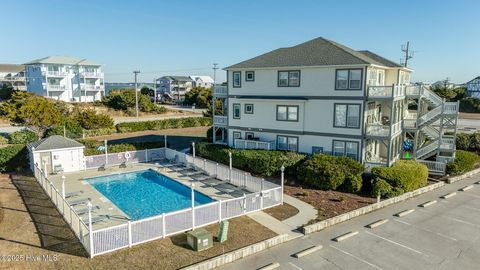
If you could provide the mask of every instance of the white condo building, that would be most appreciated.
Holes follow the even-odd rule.
[[[223,113],[212,116],[215,133],[214,142],[228,145],[235,148],[288,150],[306,153],[323,153],[351,157],[363,163],[366,167],[377,166],[390,166],[397,160],[409,156],[427,165],[432,174],[444,174],[446,162],[454,159],[458,103],[444,101],[424,86],[410,84],[411,70],[369,51],[357,51],[321,37],[292,47],[278,49],[225,68],[227,75],[227,87],[214,87],[213,102],[223,102]],[[414,146],[407,154],[404,144]]]
[[[27,91],[46,97],[67,102],[91,102],[101,100],[104,95],[104,75],[100,65],[90,60],[73,57],[59,56],[51,56],[31,61],[25,64],[26,68],[27,87]]]

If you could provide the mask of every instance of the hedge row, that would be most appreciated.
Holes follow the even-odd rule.
[[[324,190],[340,190],[353,193],[359,192],[362,187],[362,175],[364,168],[362,164],[348,157],[340,157],[321,154],[316,154],[299,166],[299,172],[298,176],[301,181]]]
[[[296,171],[296,167],[305,157],[305,155],[293,152],[261,150],[248,150],[232,149],[226,146],[201,142],[195,144],[196,153],[197,155],[211,160],[225,164],[229,164],[229,157],[228,152],[232,152],[232,157],[233,167],[247,171],[260,176],[268,177],[280,172],[280,166],[285,166],[287,173],[293,173]]]
[[[212,119],[209,117],[191,117],[187,118],[178,118],[172,119],[158,120],[138,122],[130,122],[120,123],[116,125],[117,130],[121,133],[142,131],[149,130],[159,130],[175,128],[182,128],[204,126],[208,126],[212,124]]]
[[[391,167],[376,167],[372,169],[372,175],[373,195],[385,197],[394,197],[402,194],[406,192],[409,192],[424,186],[427,184],[428,174],[428,168],[422,164],[412,160],[399,160]]]
[[[447,174],[452,175],[456,175],[461,174],[474,169],[477,164],[480,160],[480,157],[476,154],[474,153],[461,150],[457,150],[456,153],[455,159],[454,161],[447,164],[446,170]]]
[[[471,151],[473,152],[480,153],[480,135],[479,131],[474,133],[468,134],[464,133],[460,133],[456,135],[456,148],[459,150]]]
[[[164,147],[164,141],[158,141],[156,142],[135,142],[131,143],[109,144],[108,147],[108,153],[116,153],[128,151],[132,151]],[[104,152],[97,150],[98,147],[104,145],[104,143],[100,141],[92,140],[79,140],[79,142],[85,145],[84,154],[87,156],[104,154]]]
[[[27,151],[25,145],[19,144],[17,145],[12,145],[0,148],[0,172],[5,172],[14,171],[20,168],[28,166],[28,158]]]

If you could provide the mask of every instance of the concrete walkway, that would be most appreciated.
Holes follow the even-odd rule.
[[[284,223],[291,227],[296,228],[300,227],[306,224],[311,220],[317,218],[318,211],[311,205],[293,197],[288,195],[284,194],[284,202],[291,205],[299,210],[299,213],[294,216],[282,221]]]
[[[282,221],[278,220],[262,211],[253,213],[248,215],[251,218],[278,234],[287,234],[290,239],[296,238],[302,236],[303,234],[297,231],[298,228],[307,223],[311,220],[317,218],[317,210],[312,206],[291,196],[284,194],[284,202],[291,205],[300,211],[294,216]]]

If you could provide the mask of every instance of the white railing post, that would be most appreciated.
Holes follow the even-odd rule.
[[[218,169],[219,163],[216,163],[215,170],[215,175],[217,179],[218,177]]]
[[[263,191],[260,191],[260,209],[263,209],[264,202],[263,199]]]
[[[284,172],[285,168],[282,164],[281,171],[281,203],[283,206],[284,194]]]
[[[43,173],[44,177],[47,178],[47,164],[45,163],[43,163],[44,167],[43,170],[44,168]]]
[[[165,213],[162,213],[162,235],[164,239],[166,236],[166,226],[165,217]]]
[[[247,172],[244,173],[243,182],[243,187],[245,187],[246,189],[247,185]]]
[[[247,209],[246,200],[246,195],[244,192],[243,197],[243,213],[245,214]]]
[[[232,178],[232,154],[230,150],[229,152],[229,179],[230,183],[232,181],[231,176]]]
[[[129,219],[127,225],[128,231],[128,246],[131,247],[132,247],[132,237],[131,222]]]
[[[104,140],[105,154],[105,167],[109,166],[108,165],[108,147],[107,140]]]
[[[66,179],[65,175],[63,175],[61,176],[62,182],[62,197],[65,201],[65,179]]]
[[[195,169],[195,155],[196,157],[195,148],[195,142],[192,142],[192,148],[193,162],[193,166]]]
[[[92,217],[91,215],[92,205],[90,201],[87,203],[88,211],[88,222],[89,236],[90,258],[93,258],[94,254],[93,240],[92,227]]]
[[[221,205],[222,201],[220,201],[222,200],[218,201],[218,206],[219,210],[218,208],[219,212],[218,219],[220,223],[222,220],[221,209],[222,209]]]
[[[195,220],[194,203],[195,203],[194,196],[194,183],[191,183],[191,200],[192,216],[192,230],[196,229],[195,228]]]
[[[261,191],[265,190],[264,189],[264,180],[265,182],[264,178],[261,178]]]

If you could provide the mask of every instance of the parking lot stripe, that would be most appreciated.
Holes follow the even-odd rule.
[[[366,233],[376,237],[386,241],[404,248],[416,253],[424,255],[428,256],[426,254],[422,253],[422,252],[404,245],[400,243],[394,241],[378,235],[374,233],[367,231],[364,232]]]
[[[339,248],[332,245],[329,246],[349,256],[372,267],[379,270],[383,270],[382,268],[374,264],[364,260],[363,259],[352,254]]]
[[[299,270],[303,270],[303,269],[294,264],[295,263],[289,262],[290,265]]]
[[[407,222],[399,219],[394,219],[394,221],[410,226],[411,226],[420,230],[421,230],[432,233],[444,238],[448,239],[449,240],[456,241],[458,240],[454,238],[443,234],[426,229],[413,224]]]
[[[479,228],[480,226],[480,225],[475,224],[467,221],[451,217],[446,216],[446,218],[450,220],[457,221],[457,222],[469,225]]]

